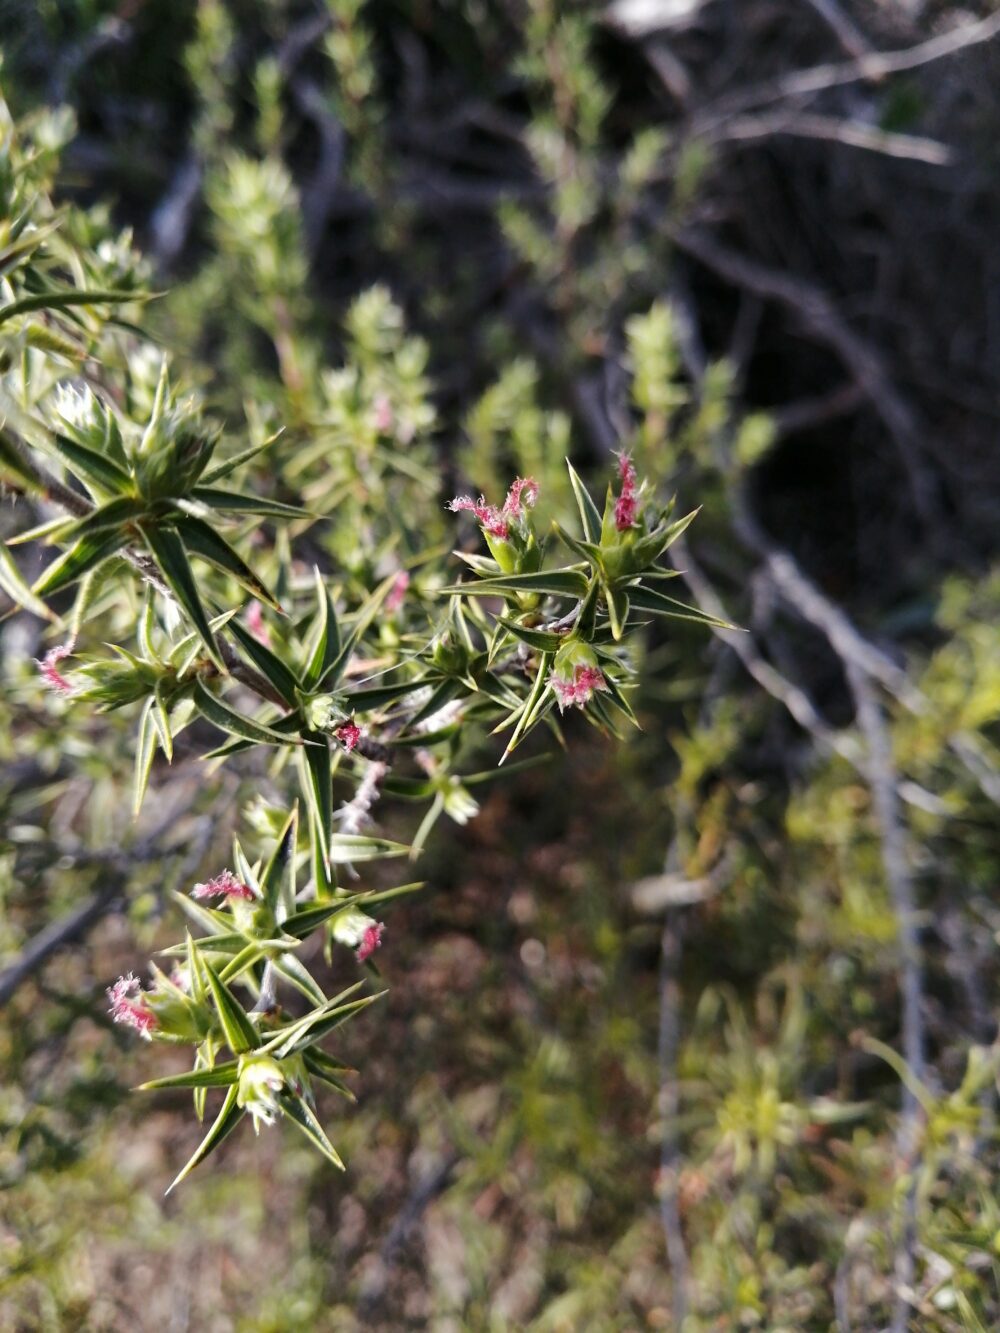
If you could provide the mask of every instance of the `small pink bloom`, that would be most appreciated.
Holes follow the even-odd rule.
[[[494,506],[488,505],[483,495],[477,501],[469,496],[457,496],[446,507],[453,512],[471,511],[489,535],[506,540],[509,535],[508,525],[502,513]]]
[[[551,674],[549,682],[556,696],[561,711],[570,706],[584,707],[591,699],[595,691],[604,691],[608,689],[605,679],[599,668],[583,664],[578,664],[571,679]]]
[[[362,734],[360,727],[352,721],[346,721],[338,726],[332,734],[341,742],[348,753],[352,752],[361,740]]]
[[[41,676],[49,686],[61,694],[68,695],[73,693],[74,688],[70,681],[66,679],[58,669],[58,663],[72,654],[72,645],[61,645],[51,649],[42,661],[37,662]]]
[[[262,608],[260,602],[255,600],[249,604],[246,614],[246,624],[251,633],[265,646],[270,646],[270,636],[267,628],[263,620]]]
[[[405,571],[400,571],[396,576],[393,584],[386,598],[385,605],[386,611],[391,614],[398,610],[404,599],[410,584],[410,574]]]
[[[386,395],[381,394],[376,397],[374,404],[374,423],[377,431],[382,434],[388,434],[392,431],[394,422],[394,414],[391,402]]]
[[[209,881],[196,884],[191,891],[191,896],[196,899],[204,899],[221,896],[230,899],[254,900],[255,894],[249,886],[238,879],[230,870],[227,869]]]
[[[502,514],[518,519],[522,518],[522,508],[533,508],[537,500],[539,491],[538,483],[534,479],[530,478],[517,478],[511,485],[503,507]]]
[[[382,922],[375,922],[366,929],[356,952],[357,962],[364,963],[381,946],[382,938],[385,928]]]
[[[107,991],[112,1016],[114,1021],[134,1028],[147,1040],[151,1039],[151,1030],[157,1026],[156,1016],[145,1006],[145,998],[138,981],[133,973],[121,977]]]
[[[616,501],[614,514],[616,527],[619,532],[625,531],[635,525],[638,511],[638,502],[636,470],[628,454],[622,453],[619,457],[619,471],[622,484],[620,494]]]

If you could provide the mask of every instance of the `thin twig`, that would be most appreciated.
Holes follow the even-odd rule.
[[[110,911],[123,892],[123,879],[119,874],[108,879],[102,888],[69,913],[54,921],[36,934],[13,962],[0,973],[0,1007],[8,1003],[18,989],[56,953],[67,945],[77,940]]]
[[[933,714],[933,703],[909,678],[904,668],[861,634],[843,610],[830,601],[801,568],[791,553],[771,542],[740,496],[736,495],[733,501],[734,526],[741,540],[763,560],[763,568],[790,607],[805,620],[821,631],[842,661],[849,662],[882,685],[907,711],[916,716]],[[983,751],[981,740],[972,733],[958,730],[947,737],[947,744],[988,799],[1000,806],[1000,774]]]
[[[755,142],[779,136],[785,136],[832,142],[894,158],[915,161],[935,166],[946,166],[952,161],[953,153],[948,145],[927,137],[886,131],[859,121],[824,115],[782,110],[758,115],[744,116],[726,121],[716,130],[705,136],[707,142]]]
[[[770,695],[783,705],[795,721],[827,750],[835,752],[856,767],[861,753],[853,739],[840,734],[828,726],[804,691],[784,676],[761,656],[751,635],[747,632],[713,627],[715,635],[731,647],[750,676]],[[731,621],[726,608],[694,559],[684,539],[678,538],[668,552],[673,567],[681,574],[700,608],[717,620]]]
[[[770,414],[776,440],[780,440],[790,435],[813,429],[854,413],[865,402],[865,396],[860,387],[852,380],[826,393],[793,401],[782,407],[775,408]]]
[[[715,633],[732,647],[750,675],[826,748],[835,750],[864,773],[870,783],[879,831],[885,872],[900,934],[903,1056],[917,1079],[924,1079],[924,1046],[921,1009],[921,979],[914,890],[908,866],[907,837],[900,810],[900,785],[893,767],[889,739],[870,680],[853,651],[841,658],[855,697],[858,721],[868,752],[861,756],[854,740],[828,729],[805,694],[761,658],[750,635],[716,628]],[[905,1333],[906,1310],[913,1280],[916,1209],[915,1186],[909,1186],[895,1270],[898,1301],[891,1333]],[[718,619],[728,619],[725,608],[681,539],[671,549],[672,564],[679,569],[701,608]],[[919,1105],[905,1087],[897,1147],[904,1171],[912,1166],[919,1136]],[[838,633],[837,642],[855,644]],[[864,649],[877,652],[861,640]]]
[[[150,222],[153,249],[162,270],[169,270],[184,250],[190,232],[191,224],[200,195],[205,166],[198,153],[191,151],[182,161],[174,173],[167,191],[152,211]]]
[[[927,478],[917,459],[918,429],[912,410],[899,394],[877,349],[851,329],[825,291],[794,275],[763,265],[690,228],[679,228],[672,233],[676,246],[728,281],[795,311],[814,335],[837,355],[854,380],[864,391],[896,445],[917,513],[933,535],[935,507]]]
[[[855,59],[862,59],[873,52],[866,37],[853,21],[834,0],[806,0],[835,34],[848,54]]]
[[[320,144],[317,164],[312,176],[302,194],[301,211],[306,248],[310,259],[315,259],[323,240],[326,227],[336,195],[341,185],[346,139],[344,128],[333,112],[328,99],[319,87],[310,80],[302,78],[291,80],[290,85],[293,97],[304,115],[312,121],[316,128]]]
[[[767,104],[795,98],[805,98],[830,89],[861,81],[877,82],[892,74],[908,71],[950,56],[970,47],[990,41],[1000,33],[1000,11],[977,22],[961,25],[949,32],[903,50],[868,53],[848,62],[828,63],[789,73],[742,90],[719,100],[694,118],[690,129],[697,135],[710,133],[729,117]]]
[[[660,1216],[673,1283],[673,1315],[676,1329],[682,1327],[688,1311],[689,1260],[681,1223],[678,1179],[680,1159],[677,1128],[680,1105],[678,1066],[680,1047],[680,989],[679,972],[682,954],[684,918],[682,909],[668,908],[665,914],[661,939],[659,979],[659,1024],[658,1037],[659,1113],[661,1130],[658,1190]]]
[[[866,674],[850,660],[844,662],[856,705],[857,720],[867,746],[866,763],[875,816],[879,831],[883,867],[899,931],[902,1046],[904,1059],[915,1081],[924,1081],[924,1039],[922,1009],[922,976],[915,892],[909,865],[908,837],[898,797],[898,781],[894,769],[889,736],[877,697]],[[896,1146],[901,1171],[909,1174],[903,1208],[902,1226],[895,1259],[896,1296],[891,1326],[892,1333],[906,1333],[915,1271],[916,1217],[916,1161],[920,1139],[921,1109],[913,1090],[904,1082]]]
[[[30,939],[24,949],[0,974],[0,1008],[7,1003],[23,983],[33,975],[58,951],[81,937],[122,902],[130,865],[162,860],[184,850],[188,853],[184,863],[187,868],[202,858],[213,828],[212,820],[198,820],[193,831],[185,837],[183,844],[164,845],[162,839],[174,830],[183,811],[172,809],[167,811],[152,830],[135,845],[125,848],[118,846],[96,849],[61,845],[51,859],[70,859],[76,864],[104,866],[105,885],[77,908],[45,927]]]
[[[431,1202],[446,1189],[458,1164],[462,1159],[462,1153],[451,1151],[435,1170],[414,1185],[395,1218],[380,1247],[374,1269],[365,1283],[359,1298],[357,1315],[363,1322],[374,1314],[384,1297],[391,1271],[413,1228]]]

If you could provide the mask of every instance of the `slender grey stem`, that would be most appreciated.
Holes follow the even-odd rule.
[[[251,1012],[258,1013],[267,1013],[273,1011],[277,1006],[276,981],[277,973],[273,963],[269,959],[265,964],[261,981],[259,997]]]
[[[902,1045],[904,1058],[915,1080],[924,1081],[924,1039],[922,1009],[922,974],[915,893],[909,866],[908,839],[899,799],[889,736],[879,703],[868,677],[852,660],[844,662],[856,704],[858,722],[867,744],[867,768],[876,820],[879,827],[883,866],[899,930]],[[895,1262],[896,1297],[890,1333],[906,1333],[914,1278],[917,1210],[916,1171],[922,1113],[915,1094],[904,1084],[896,1144],[901,1170],[909,1175]]]
[[[682,954],[683,915],[678,909],[667,909],[661,939],[659,982],[659,1030],[658,1034],[659,1112],[661,1123],[660,1167],[658,1192],[660,1216],[673,1283],[672,1293],[674,1324],[679,1331],[688,1312],[689,1259],[684,1239],[680,1214],[678,1181],[680,1158],[677,1130],[680,1101],[677,1072],[680,1043],[680,993],[679,970]]]
[[[58,951],[81,937],[99,920],[111,910],[122,891],[122,881],[119,875],[108,880],[104,888],[87,899],[77,908],[53,922],[36,934],[12,963],[0,973],[0,1007],[7,1004],[22,984],[37,971]]]

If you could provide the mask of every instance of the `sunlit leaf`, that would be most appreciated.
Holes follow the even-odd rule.
[[[220,668],[225,669],[181,540],[176,531],[164,525],[151,524],[142,528],[142,535],[165,581],[189,617],[212,658]]]
[[[216,1008],[226,1041],[235,1056],[257,1048],[260,1044],[260,1035],[243,1008],[209,962],[204,959],[204,966],[211,995]]]
[[[245,1112],[237,1106],[238,1085],[233,1084],[229,1089],[218,1116],[198,1148],[165,1192],[168,1194],[182,1182],[196,1166],[206,1159],[210,1154],[235,1127]]]

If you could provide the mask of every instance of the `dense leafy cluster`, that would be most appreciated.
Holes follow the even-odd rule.
[[[990,245],[1000,207],[993,175],[999,18],[988,5],[551,3],[401,6],[377,0],[147,0],[147,4],[15,5],[0,13],[5,90],[22,123],[4,126],[0,567],[0,744],[0,1324],[27,1328],[213,1326],[334,1333],[360,1328],[787,1330],[982,1332],[1000,1323],[996,1018],[1000,773],[995,366]],[[269,1133],[228,1135],[223,1153],[163,1201],[162,1190],[245,1116]]]
[[[548,533],[535,530],[540,486],[531,478],[516,479],[501,510],[464,497],[449,504],[478,518],[491,554],[462,553],[472,578],[448,584],[441,550],[394,552],[401,534],[359,553],[358,566],[377,577],[379,558],[389,571],[372,586],[317,565],[304,577],[297,554],[323,522],[341,523],[339,496],[308,489],[309,509],[256,493],[245,482],[247,466],[265,450],[281,448],[280,432],[233,451],[197,396],[181,394],[134,322],[145,294],[127,241],[91,229],[86,248],[72,233],[79,215],[54,210],[36,137],[23,145],[3,111],[8,227],[5,242],[3,457],[8,485],[71,511],[21,532],[16,540],[61,548],[29,589],[8,555],[4,586],[21,605],[58,621],[50,600],[75,585],[67,640],[45,656],[41,676],[69,699],[73,715],[139,706],[133,810],[140,811],[158,751],[171,761],[179,735],[203,721],[226,736],[204,758],[228,763],[260,746],[277,751],[271,768],[295,774],[290,811],[266,802],[256,808],[256,836],[267,855],[252,863],[237,840],[232,866],[181,901],[201,936],[188,935],[171,976],[154,966],[151,991],[128,975],[109,990],[113,1017],[147,1038],[195,1046],[194,1069],[146,1085],[193,1088],[200,1118],[210,1089],[226,1089],[217,1117],[178,1181],[222,1140],[245,1114],[270,1124],[279,1112],[297,1124],[334,1164],[342,1164],[312,1111],[311,1078],[347,1092],[342,1066],[321,1048],[321,1039],[376,998],[347,991],[329,999],[297,954],[317,930],[367,961],[381,942],[383,925],[368,913],[417,885],[355,893],[341,884],[344,869],[375,858],[418,853],[441,812],[461,823],[477,810],[462,763],[471,731],[510,733],[502,759],[541,722],[558,732],[555,711],[574,705],[604,729],[634,719],[626,633],[639,616],[707,617],[661,590],[677,572],[657,562],[694,515],[674,520],[637,481],[633,463],[622,455],[620,494],[609,488],[603,516],[570,465],[579,518],[578,536],[556,522],[552,533],[570,559],[553,560]],[[409,848],[358,831],[377,788],[428,804],[427,814]],[[118,594],[137,610],[133,637],[101,651],[87,650],[91,624]],[[391,392],[378,397],[369,462],[394,467],[378,437],[400,429]],[[264,556],[258,524],[265,519],[285,524],[286,537]],[[346,764],[356,793],[341,808],[338,828],[333,785]],[[349,431],[328,450],[363,456],[366,445]],[[88,273],[86,254],[110,255],[106,273]],[[278,990],[287,986],[311,1006],[300,1014]]]

